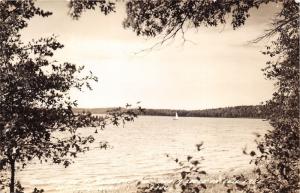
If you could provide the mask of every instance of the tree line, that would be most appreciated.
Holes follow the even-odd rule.
[[[145,115],[162,116],[174,116],[177,111],[179,117],[214,117],[235,118],[263,118],[262,107],[262,106],[257,105],[255,106],[236,106],[232,107],[216,108],[211,109],[195,110],[180,110],[160,109],[145,109]]]
[[[154,116],[174,116],[176,112],[177,113],[179,117],[212,117],[235,118],[263,118],[265,117],[263,107],[262,105],[245,105],[241,106],[228,107],[220,108],[216,108],[197,110],[193,110],[159,109],[144,109],[141,113],[141,110],[139,114],[141,115]],[[77,108],[73,111],[78,113],[81,112],[89,112],[93,114],[105,114],[109,112],[115,108],[92,108],[88,109],[82,108]]]

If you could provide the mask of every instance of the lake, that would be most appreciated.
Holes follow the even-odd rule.
[[[175,173],[179,166],[173,159],[185,160],[187,155],[199,158],[203,157],[204,159],[201,163],[202,167],[210,174],[215,174],[227,172],[232,172],[240,170],[248,170],[252,167],[249,165],[250,157],[242,153],[242,149],[246,147],[251,150],[255,148],[254,138],[256,138],[254,133],[264,134],[271,127],[268,122],[258,119],[222,118],[210,118],[180,117],[179,120],[173,120],[173,117],[145,116],[141,116],[133,122],[119,127],[109,126],[104,130],[95,135],[97,140],[93,145],[90,151],[79,156],[72,165],[67,168],[58,165],[38,164],[31,164],[22,171],[19,171],[17,175],[25,187],[32,189],[35,187],[42,188],[48,193],[95,192],[102,189],[108,189],[121,184],[125,184],[134,182],[138,180],[159,179],[163,179]],[[99,144],[97,141],[109,141],[111,148],[106,150],[98,148]],[[204,141],[203,150],[198,152],[195,145]],[[95,129],[86,129],[79,131],[85,134],[93,133]]]

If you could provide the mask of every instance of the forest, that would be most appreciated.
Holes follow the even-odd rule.
[[[235,118],[262,118],[266,117],[264,115],[263,106],[259,105],[244,105],[242,106],[227,107],[221,108],[216,108],[197,110],[191,110],[169,109],[144,109],[141,115],[152,116],[174,116],[177,111],[179,117],[212,117]],[[93,114],[104,114],[116,108],[93,108],[87,109],[81,108],[77,108],[73,110],[75,111],[73,112],[90,112]]]

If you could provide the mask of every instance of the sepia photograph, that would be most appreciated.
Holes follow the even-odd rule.
[[[0,0],[0,193],[296,193],[300,191],[300,172],[299,59],[300,0]]]

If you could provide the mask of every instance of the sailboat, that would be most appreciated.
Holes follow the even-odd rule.
[[[174,120],[178,120],[179,118],[177,113],[176,111],[175,116],[173,119]]]

